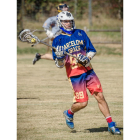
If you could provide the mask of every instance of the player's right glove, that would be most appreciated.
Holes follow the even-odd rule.
[[[81,54],[79,54],[77,62],[86,67],[88,67],[90,65],[90,61],[88,57]]]
[[[55,54],[56,54],[57,59],[64,59],[66,54],[66,52],[61,46],[57,46]]]

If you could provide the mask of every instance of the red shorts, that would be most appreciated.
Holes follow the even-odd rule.
[[[93,70],[89,70],[89,71],[80,75],[76,76],[70,77],[71,84],[74,91],[73,103],[74,102],[84,102],[88,100],[88,95],[86,89],[87,88],[91,94],[92,96],[94,93],[95,92],[103,92],[101,84],[97,76]]]

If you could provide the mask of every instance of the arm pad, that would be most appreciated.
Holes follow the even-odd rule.
[[[96,52],[88,52],[87,55],[87,57],[90,57],[92,59],[96,54]]]

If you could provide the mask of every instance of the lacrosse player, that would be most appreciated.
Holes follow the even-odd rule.
[[[50,40],[51,38],[51,41],[57,36],[61,33],[62,30],[57,26],[57,16],[54,16],[49,18],[44,22],[43,27],[46,32],[47,35]],[[44,59],[53,60],[52,55],[47,53],[43,55],[41,55],[38,53],[36,53],[35,58],[33,60],[33,65],[40,59]],[[59,13],[63,11],[67,11],[69,10],[69,6],[66,4],[59,4],[57,8],[56,6],[56,8],[58,12]],[[51,28],[52,30],[49,29]]]
[[[96,51],[90,40],[84,31],[79,29],[74,29],[74,20],[73,16],[70,12],[66,11],[62,11],[62,12],[58,14],[58,23],[59,27],[62,31],[62,33],[53,40],[52,46],[56,48],[56,51],[52,50],[53,59],[55,60],[55,63],[58,68],[62,68],[65,66],[68,79],[69,79],[71,85],[74,92],[73,97],[73,103],[70,109],[64,111],[63,113],[65,117],[66,123],[69,128],[72,129],[74,128],[73,118],[75,113],[80,110],[86,107],[88,103],[88,97],[86,89],[87,88],[91,94],[92,95],[94,96],[98,103],[99,108],[102,113],[106,119],[106,120],[108,124],[108,131],[112,133],[112,134],[116,134],[120,135],[121,134],[120,130],[116,127],[116,123],[112,121],[112,118],[106,101],[103,95],[103,92],[101,84],[90,63],[91,59],[95,56],[96,52]],[[79,59],[77,59],[71,56],[66,55],[66,52],[71,54],[75,56]]]

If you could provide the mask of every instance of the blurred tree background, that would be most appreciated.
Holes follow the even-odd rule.
[[[56,8],[60,3],[64,3],[68,4],[70,8],[70,12],[73,14],[75,19],[78,20],[85,21],[85,19],[88,19],[89,15],[89,0],[71,0],[67,1],[61,0],[17,0],[17,31],[19,32],[21,29],[26,28],[26,22],[39,22],[42,24],[49,17],[57,15],[57,11]],[[123,0],[91,0],[91,6],[92,10],[91,13],[92,17],[96,19],[103,18],[102,16],[103,16],[114,19],[118,19],[122,20],[123,18]],[[90,24],[88,20],[88,25]],[[42,27],[41,25],[40,29]]]
[[[94,45],[96,45],[96,48],[98,52],[98,55],[102,54],[113,55],[117,55],[121,56],[123,53],[123,19],[123,0],[66,0],[68,1],[60,0],[17,0],[17,36],[21,30],[24,29],[28,29],[33,30],[38,29],[44,31],[42,27],[43,24],[46,20],[47,19],[52,16],[56,16],[58,13],[56,7],[61,3],[65,3],[69,6],[69,10],[73,15],[75,20],[76,28],[78,29],[103,30],[119,30],[119,32],[101,32],[103,31],[96,32],[98,31],[87,32],[87,34]],[[30,46],[30,44],[26,43],[23,44],[18,38],[17,40],[17,53],[19,54],[23,54],[39,52],[41,53],[45,52],[45,50],[44,45],[38,44],[33,50]],[[42,39],[46,38],[46,32],[36,32],[35,34],[40,38],[38,39]],[[47,47],[46,49],[47,53],[49,50]]]

